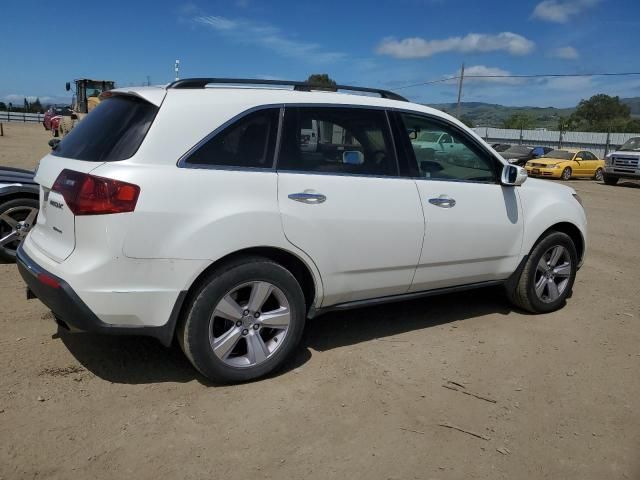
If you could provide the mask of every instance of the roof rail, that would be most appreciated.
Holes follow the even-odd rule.
[[[382,98],[408,102],[406,98],[393,92],[387,90],[354,86],[337,85],[330,87],[319,86],[300,81],[273,80],[255,79],[223,78],[187,78],[174,81],[166,87],[168,88],[183,89],[194,89],[203,88],[207,85],[212,84],[254,85],[289,86],[293,86],[295,90],[302,91],[323,90],[344,90],[357,92],[376,93]]]

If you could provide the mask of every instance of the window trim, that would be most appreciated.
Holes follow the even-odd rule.
[[[237,114],[224,122],[191,147],[176,161],[177,168],[220,170],[266,172],[274,172],[279,149],[284,105],[280,103],[276,104],[267,104],[252,107]],[[274,147],[273,159],[270,167],[254,167],[222,165],[195,164],[188,161],[191,156],[210,140],[222,132],[228,127],[241,120],[247,116],[259,111],[270,109],[278,109],[278,120],[276,136],[276,143]]]
[[[402,130],[404,126],[404,122],[401,116],[403,114],[413,115],[424,119],[437,125],[441,125],[448,129],[452,133],[462,136],[467,142],[472,144],[475,149],[485,154],[492,164],[495,177],[495,181],[484,181],[460,179],[427,178],[420,176],[411,176],[416,180],[480,184],[497,185],[501,186],[501,171],[498,171],[506,165],[498,159],[474,137],[470,135],[457,125],[445,119],[422,112],[403,109],[394,109],[397,115],[397,120]],[[408,137],[402,140],[410,163],[410,170],[416,172],[420,172],[414,150]],[[449,136],[453,139],[450,132]],[[465,142],[458,142],[463,144]]]
[[[398,152],[396,145],[395,134],[390,122],[389,113],[391,109],[384,107],[352,104],[316,103],[287,103],[283,105],[282,117],[279,132],[277,148],[278,156],[277,160],[279,161],[279,155],[281,147],[282,132],[284,125],[284,119],[287,109],[300,108],[342,108],[372,110],[382,110],[385,115],[385,120],[384,124],[387,130],[387,134],[390,139],[390,143],[389,147],[395,158],[394,164],[396,169],[394,175],[380,175],[357,173],[333,172],[304,171],[278,168],[278,163],[275,164],[275,171],[278,172],[292,174],[323,175],[353,177],[382,178],[388,179],[411,178],[401,176]]]

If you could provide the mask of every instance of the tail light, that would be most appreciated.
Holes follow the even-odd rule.
[[[51,190],[63,195],[66,203],[74,215],[94,215],[130,212],[134,211],[140,191],[140,187],[133,184],[65,169],[58,176]]]

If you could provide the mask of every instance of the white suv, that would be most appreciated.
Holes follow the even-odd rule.
[[[164,87],[123,88],[102,94],[103,102],[40,162],[36,180],[41,185],[39,221],[18,250],[19,269],[29,288],[28,296],[36,296],[53,311],[59,325],[71,330],[154,336],[167,346],[176,338],[195,367],[214,381],[243,381],[265,375],[284,363],[300,340],[306,319],[326,312],[490,285],[504,285],[513,303],[532,312],[547,312],[560,308],[569,294],[585,252],[586,218],[574,190],[541,180],[527,180],[522,168],[508,164],[478,136],[454,118],[386,91],[339,86],[337,92],[313,91],[305,83],[188,78]],[[439,157],[419,144],[427,133],[449,135],[459,146],[459,156]],[[308,125],[315,125],[315,148],[308,148]],[[378,95],[337,93],[351,90]]]

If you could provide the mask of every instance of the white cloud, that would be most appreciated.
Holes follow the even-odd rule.
[[[231,19],[220,16],[197,16],[192,19],[196,23],[208,27],[225,36],[235,42],[259,46],[273,51],[283,56],[305,60],[315,63],[329,63],[346,58],[346,54],[342,52],[326,51],[318,44],[296,40],[286,35],[278,28],[270,24],[260,23],[245,19]]]
[[[522,83],[524,79],[516,78],[510,78],[511,72],[497,67],[489,67],[482,65],[476,65],[465,68],[465,83],[487,83],[513,85]]]
[[[551,56],[555,58],[571,60],[579,58],[579,54],[577,50],[573,47],[569,46],[561,47],[551,50]]]
[[[559,23],[566,23],[571,17],[576,15],[588,8],[595,6],[601,0],[544,0],[535,7],[532,17],[547,21]]]
[[[24,99],[26,98],[29,103],[34,102],[38,97],[42,105],[48,104],[59,103],[69,104],[71,100],[70,97],[41,96],[15,94],[10,94],[0,97],[0,101],[7,103],[12,103],[14,106],[21,107],[23,106]]]
[[[464,53],[500,51],[506,51],[513,55],[524,55],[530,53],[535,47],[535,43],[520,35],[509,32],[503,32],[495,35],[487,34],[470,33],[463,37],[452,37],[440,40],[426,40],[419,37],[407,38],[400,40],[392,37],[384,38],[375,51],[379,54],[392,56],[399,59],[423,58],[432,56],[441,53],[454,51]]]
[[[551,78],[546,81],[543,86],[550,89],[564,91],[572,92],[585,89],[592,88],[594,84],[592,77],[557,77],[555,78]]]

